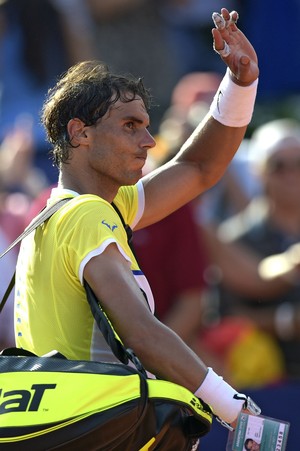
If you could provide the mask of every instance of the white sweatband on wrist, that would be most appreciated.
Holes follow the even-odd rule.
[[[208,372],[203,382],[194,394],[212,407],[214,413],[223,420],[229,423],[233,422],[237,417],[243,407],[245,401],[234,399],[233,396],[238,393],[228,383],[224,381],[222,377],[217,375],[212,368],[208,368]]]
[[[210,113],[216,120],[224,125],[232,127],[240,127],[247,126],[250,122],[252,118],[258,83],[258,78],[250,86],[240,86],[233,82],[230,76],[228,67],[226,73],[222,80],[210,107]]]

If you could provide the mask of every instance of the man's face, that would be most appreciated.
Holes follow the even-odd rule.
[[[247,448],[246,446],[247,451],[258,451],[260,450],[260,446],[256,441],[252,440],[250,440],[247,444]]]
[[[113,105],[103,118],[98,121],[96,125],[86,129],[89,136],[90,144],[88,157],[91,174],[95,173],[105,181],[110,181],[120,186],[134,184],[142,177],[142,170],[147,158],[147,153],[149,149],[155,146],[155,140],[148,131],[149,123],[149,117],[141,98],[137,97],[135,100],[125,103],[119,100]]]
[[[272,155],[271,155],[266,164],[264,174],[264,181],[267,192],[269,196],[275,203],[279,203],[283,206],[300,207],[300,147],[293,145],[294,146],[285,147],[279,150]]]

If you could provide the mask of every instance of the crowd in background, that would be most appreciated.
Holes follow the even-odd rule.
[[[116,71],[140,75],[151,89],[155,104],[151,113],[151,132],[156,136],[157,146],[150,153],[146,171],[170,159],[206,112],[224,73],[224,65],[212,49],[211,28],[211,12],[225,6],[239,11],[241,27],[254,45],[258,54],[261,70],[257,102],[252,122],[239,151],[222,180],[212,190],[160,223],[134,234],[137,255],[153,289],[157,305],[157,316],[180,334],[205,361],[224,374],[238,388],[255,387],[286,379],[300,379],[300,281],[298,266],[300,262],[299,242],[300,236],[300,59],[294,51],[299,47],[300,0],[287,0],[284,4],[290,15],[282,14],[281,2],[267,0],[263,2],[231,0],[226,2],[190,0],[35,0],[5,0],[0,2],[0,252],[19,234],[42,205],[51,186],[56,183],[57,173],[48,156],[49,146],[39,122],[39,113],[47,90],[55,83],[56,77],[78,60],[101,59]],[[12,319],[13,306],[12,296],[0,317],[0,348],[14,345]],[[0,260],[0,296],[4,292],[14,269],[17,250]]]

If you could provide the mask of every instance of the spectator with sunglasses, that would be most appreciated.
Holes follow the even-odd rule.
[[[247,207],[241,212],[227,219],[220,224],[216,236],[211,230],[207,235],[211,256],[220,268],[222,275],[218,286],[221,302],[221,315],[226,318],[234,316],[250,320],[263,331],[269,334],[274,339],[282,353],[286,375],[290,379],[300,379],[300,274],[299,270],[300,258],[299,244],[300,240],[300,123],[290,119],[277,119],[260,126],[252,136],[250,144],[250,157],[257,171],[261,185],[261,194],[254,197]],[[252,349],[255,354],[258,349]]]

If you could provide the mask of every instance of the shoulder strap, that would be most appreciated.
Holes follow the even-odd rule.
[[[126,224],[122,215],[118,207],[112,202],[111,206],[112,205],[119,217],[126,232],[127,237],[127,241],[129,246],[135,257],[136,257],[133,245],[133,232],[131,228],[128,224]]]
[[[19,242],[27,236],[44,222],[52,216],[59,208],[72,198],[65,198],[61,199],[52,205],[48,207],[43,208],[41,211],[31,222],[25,229],[10,245],[0,256],[0,259],[16,246]],[[14,273],[0,304],[0,314],[3,309],[6,302],[14,286],[15,282],[15,273]]]

